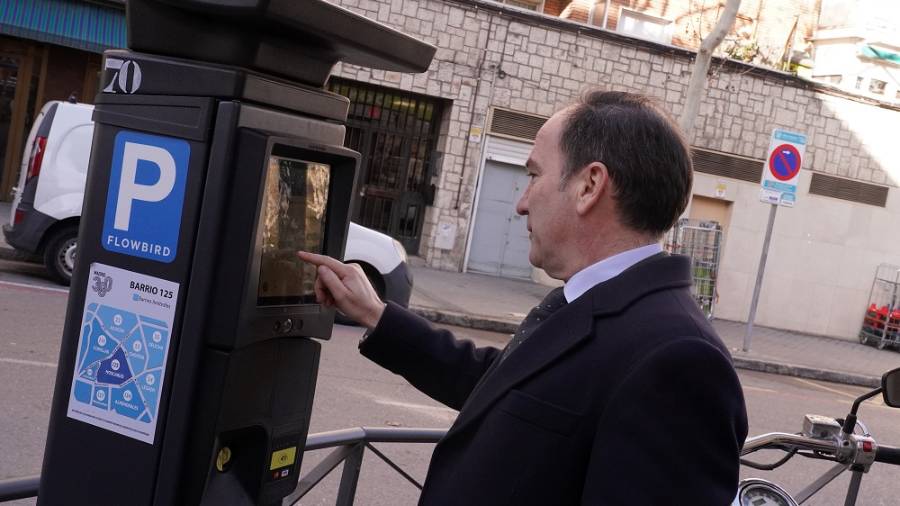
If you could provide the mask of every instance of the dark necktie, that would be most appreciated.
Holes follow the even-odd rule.
[[[516,348],[524,342],[533,332],[538,327],[557,310],[567,304],[564,294],[563,286],[550,291],[545,298],[537,306],[533,308],[522,322],[511,340],[503,351],[499,361],[503,362],[512,352]]]

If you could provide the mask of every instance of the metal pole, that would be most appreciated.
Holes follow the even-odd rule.
[[[797,493],[794,497],[797,503],[802,505],[811,497],[841,474],[843,472],[848,468],[843,464],[836,464],[813,482],[801,491]]]
[[[350,454],[344,461],[341,479],[336,502],[336,506],[353,506],[361,467],[365,450],[365,443],[357,443]]]
[[[778,204],[771,204],[770,212],[762,252],[758,269],[757,276],[751,303],[750,312],[748,318],[746,332],[743,344],[743,352],[749,352],[751,337],[758,304],[759,294],[761,289],[771,238],[775,218]]]
[[[845,506],[855,506],[863,474],[860,470],[855,470],[853,471],[845,502]]]
[[[19,499],[36,497],[39,487],[40,475],[26,477],[0,480],[0,502],[4,502]]]

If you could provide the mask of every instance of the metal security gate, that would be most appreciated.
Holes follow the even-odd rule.
[[[665,249],[668,253],[684,255],[690,257],[693,282],[691,289],[692,294],[707,318],[712,318],[717,297],[717,274],[723,237],[722,226],[717,222],[682,219],[666,234]]]
[[[400,91],[332,77],[328,89],[350,99],[345,146],[361,153],[359,186],[352,217],[358,224],[384,232],[401,242],[409,253],[416,254],[418,250],[426,206],[432,204],[434,190],[431,184],[431,176],[440,156],[435,147],[443,107],[439,100]]]

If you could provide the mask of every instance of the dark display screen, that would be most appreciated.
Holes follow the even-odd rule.
[[[291,305],[315,302],[314,287],[317,267],[300,261],[295,252],[300,250],[318,253],[323,253],[326,225],[326,214],[331,168],[327,164],[275,156],[269,156],[261,212],[263,217],[260,227],[262,248],[260,262],[257,302],[257,306]]]

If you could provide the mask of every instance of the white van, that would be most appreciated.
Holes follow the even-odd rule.
[[[9,220],[2,228],[7,242],[17,250],[42,256],[49,273],[62,284],[70,284],[77,246],[78,227],[81,214],[87,170],[93,135],[93,105],[53,101],[44,106],[35,121],[26,143],[18,184],[13,190],[14,198]],[[344,261],[360,264],[382,298],[407,306],[412,290],[412,275],[408,267],[405,249],[399,242],[386,235],[350,222]]]

